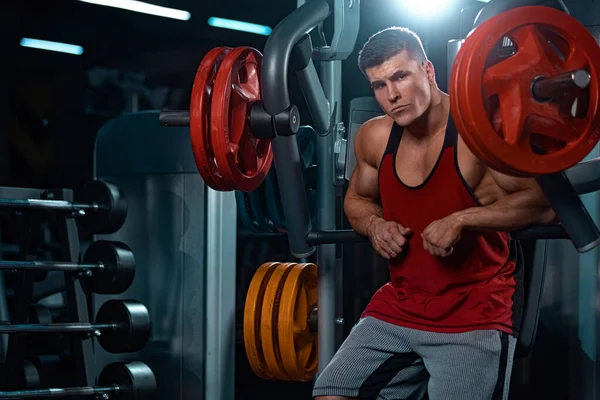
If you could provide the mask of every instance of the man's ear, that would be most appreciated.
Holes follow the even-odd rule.
[[[435,69],[431,61],[428,60],[424,62],[426,71],[430,85],[434,85],[435,83]]]

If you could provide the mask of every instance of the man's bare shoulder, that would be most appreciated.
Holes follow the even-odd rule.
[[[355,151],[358,157],[362,158],[365,162],[377,168],[380,161],[383,156],[389,137],[393,122],[392,118],[385,115],[372,118],[361,125],[355,138]]]

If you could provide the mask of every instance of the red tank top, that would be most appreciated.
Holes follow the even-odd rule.
[[[408,186],[401,181],[396,172],[395,161],[403,130],[397,123],[392,128],[386,150],[379,167],[379,187],[385,220],[397,222],[412,229],[413,233],[402,254],[389,262],[391,281],[378,290],[361,316],[370,316],[410,328],[436,332],[455,333],[483,329],[495,329],[516,335],[513,318],[517,283],[515,279],[515,262],[510,258],[509,239],[505,233],[465,231],[449,257],[442,258],[433,256],[423,249],[421,234],[430,223],[460,210],[480,206],[458,169],[456,146],[458,133],[450,116],[446,131],[443,148],[430,174],[421,185],[414,187]]]

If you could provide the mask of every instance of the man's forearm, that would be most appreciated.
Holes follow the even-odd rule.
[[[369,228],[372,224],[378,220],[383,219],[383,210],[381,206],[368,200],[353,198],[347,198],[344,202],[344,209],[349,222],[353,229],[358,233],[367,236]]]
[[[492,204],[487,206],[470,208],[458,212],[454,214],[458,219],[463,229],[477,231],[500,231],[504,232],[521,229],[534,225],[549,224],[555,222],[556,218],[553,210],[547,203],[544,198],[541,198],[537,192],[528,190],[511,194]]]

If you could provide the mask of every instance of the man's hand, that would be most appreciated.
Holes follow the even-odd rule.
[[[381,218],[369,225],[367,233],[376,252],[386,259],[396,258],[402,251],[407,242],[407,236],[412,233],[411,229],[403,226],[401,224],[391,221],[387,221]]]
[[[463,227],[456,215],[452,215],[433,222],[425,229],[421,235],[424,249],[434,256],[446,257],[453,253],[453,245],[457,243],[461,238]]]

